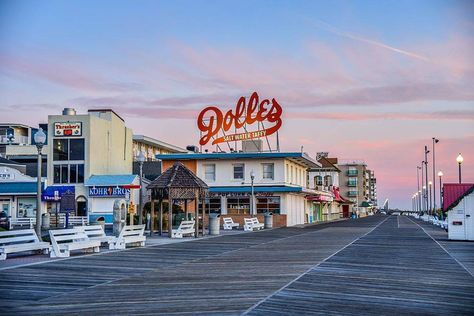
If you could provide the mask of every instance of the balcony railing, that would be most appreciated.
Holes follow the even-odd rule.
[[[358,174],[358,170],[347,170],[347,175],[350,176],[357,176]]]
[[[356,187],[357,186],[357,182],[355,181],[348,181],[347,184],[347,186],[352,187]]]
[[[348,196],[351,197],[356,197],[358,194],[358,192],[356,191],[348,191]]]

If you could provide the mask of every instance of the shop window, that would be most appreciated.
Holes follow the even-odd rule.
[[[280,197],[258,197],[257,200],[257,206],[256,204],[257,213],[262,213],[271,212],[274,214],[280,214]]]
[[[205,203],[206,207],[206,213],[214,213],[221,214],[221,199],[219,198],[209,198],[211,199],[206,199]],[[199,203],[199,211],[201,215],[202,213],[202,203]]]
[[[244,164],[234,164],[233,167],[233,177],[234,179],[243,180],[244,178]]]
[[[227,199],[227,213],[230,214],[250,214],[250,198],[248,197],[231,197]]]
[[[215,181],[215,164],[206,164],[205,166],[204,164],[205,174],[205,180],[211,181]]]
[[[273,180],[274,178],[274,164],[272,163],[264,163],[263,165],[262,163],[263,169],[263,179],[268,179]]]
[[[68,180],[68,165],[61,165],[61,183],[66,183],[70,182]]]
[[[33,197],[31,198],[20,197],[16,200],[18,201],[18,205],[17,216],[19,218],[31,217],[35,217],[37,208],[36,203],[36,198]]]

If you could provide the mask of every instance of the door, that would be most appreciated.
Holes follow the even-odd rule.
[[[343,215],[344,218],[348,218],[349,216],[349,205],[342,205]]]
[[[465,203],[465,227],[466,239],[471,241],[474,240],[474,194],[469,194],[471,195],[464,197]]]

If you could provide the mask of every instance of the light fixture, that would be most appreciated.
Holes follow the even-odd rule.
[[[463,158],[461,154],[460,152],[456,159],[457,163],[460,164],[463,162]]]

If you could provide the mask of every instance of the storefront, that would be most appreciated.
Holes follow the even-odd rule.
[[[36,218],[37,203],[36,198],[37,194],[37,180],[22,173],[16,169],[8,167],[0,167],[0,212],[5,212],[13,222],[18,218]]]
[[[139,177],[136,175],[93,175],[86,181],[85,185],[88,189],[89,213],[89,221],[93,222],[101,217],[104,218],[106,224],[113,224],[113,214],[114,204],[118,201],[122,207],[124,204],[126,208],[134,213],[136,212],[136,207],[139,197]]]
[[[51,218],[55,218],[52,216],[56,216],[61,213],[61,209],[60,204],[64,193],[69,192],[75,194],[75,186],[49,186],[42,192],[42,199],[46,204],[46,208],[47,212],[51,215]],[[69,215],[82,216],[86,216],[79,213],[77,208]]]

